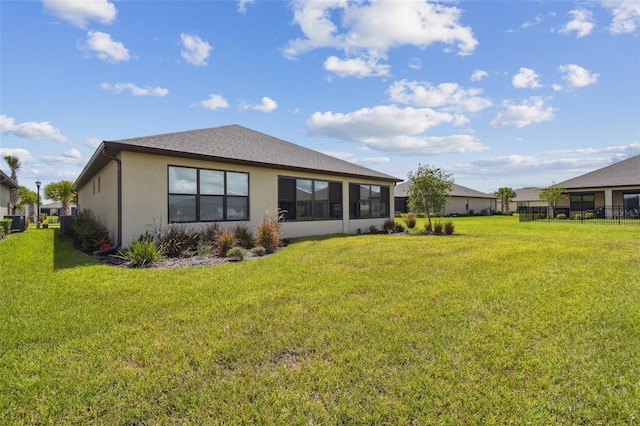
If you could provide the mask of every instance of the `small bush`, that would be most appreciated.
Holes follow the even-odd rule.
[[[214,250],[213,246],[205,241],[200,241],[197,246],[197,248],[196,255],[200,258],[204,257],[211,254]]]
[[[376,234],[378,233],[378,229],[375,225],[371,225],[369,228],[369,232],[372,234]]]
[[[556,219],[562,220],[566,220],[567,219],[567,215],[563,213],[558,213],[560,214],[556,215]]]
[[[432,232],[432,224],[430,222],[426,222],[424,225],[424,231],[429,234],[430,233]]]
[[[183,226],[178,224],[171,224],[166,233],[161,233],[156,236],[158,240],[160,252],[169,257],[179,257],[187,255],[191,255],[197,251],[198,242],[200,241],[201,235],[196,231],[189,230]]]
[[[235,246],[230,249],[227,254],[227,257],[232,259],[243,260],[246,254],[246,250],[243,248],[239,246]]]
[[[413,228],[411,228],[407,229],[407,231],[408,235],[413,236],[420,236],[425,234],[425,231],[419,228],[415,227]]]
[[[416,216],[412,213],[408,213],[404,218],[404,222],[406,223],[408,229],[412,229],[415,228],[417,220]]]
[[[435,235],[442,235],[444,227],[442,222],[438,221],[436,221],[433,226],[433,231]]]
[[[394,232],[399,233],[404,233],[405,231],[405,227],[400,223],[397,222],[395,223]]]
[[[77,214],[73,219],[70,226],[71,235],[75,243],[81,246],[81,249],[86,252],[90,252],[101,249],[98,243],[106,235],[108,239],[108,230],[96,220],[90,210],[86,209]]]
[[[234,232],[231,230],[221,230],[218,237],[218,242],[217,246],[216,253],[221,256],[227,256],[230,249],[236,245],[236,240]]]
[[[383,227],[384,231],[389,234],[393,233],[396,229],[396,223],[394,219],[389,219],[384,222]]]
[[[444,224],[444,231],[446,235],[452,235],[454,232],[454,225],[452,221],[449,221]]]
[[[203,229],[202,234],[202,240],[214,247],[217,245],[218,236],[220,232],[220,227],[218,223],[213,223],[208,225]]]
[[[235,233],[235,237],[239,246],[246,249],[250,249],[254,247],[255,243],[254,237],[245,224],[237,224],[234,233]]]
[[[259,257],[261,257],[267,254],[267,252],[265,248],[261,246],[258,246],[252,249],[253,254]]]
[[[585,215],[585,219],[594,219],[594,217],[595,217],[593,212],[587,212]]]
[[[130,266],[135,267],[144,267],[156,261],[160,258],[160,254],[154,241],[149,239],[139,238],[133,242],[130,246],[123,251],[118,251],[118,255],[114,257],[125,259],[130,262]]]
[[[4,236],[8,235],[10,232],[12,221],[11,219],[3,219],[1,220],[0,221],[0,239],[4,238]]]
[[[574,220],[582,220],[582,216],[580,214],[576,214],[571,218]]]
[[[281,222],[284,217],[282,211],[275,214],[271,214],[267,213],[261,224],[257,228],[255,234],[256,239],[255,241],[256,245],[260,245],[264,247],[268,253],[274,253],[281,244]]]

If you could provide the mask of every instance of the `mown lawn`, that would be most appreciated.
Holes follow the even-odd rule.
[[[640,227],[518,222],[512,217],[455,218],[456,235],[419,237],[378,235],[342,236],[300,240],[268,258],[216,266],[169,270],[133,270],[100,265],[55,238],[56,229],[40,229],[12,235],[0,243],[0,424],[435,424],[638,424],[640,416]]]

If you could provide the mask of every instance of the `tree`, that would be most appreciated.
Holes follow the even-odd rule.
[[[539,189],[538,194],[539,198],[547,202],[549,206],[553,207],[553,216],[555,216],[556,203],[559,199],[567,197],[565,193],[566,191],[564,187],[558,186],[555,183],[548,187]]]
[[[517,195],[516,192],[510,187],[502,187],[492,194],[500,200],[502,208],[502,213],[510,213],[509,204]]]
[[[20,169],[21,165],[19,160],[16,156],[7,155],[3,157],[7,163],[10,169],[11,173],[11,179],[17,183],[18,181],[16,172]],[[15,215],[17,208],[19,197],[18,189],[12,189],[10,199],[12,210],[12,214]]]
[[[66,180],[47,184],[44,189],[44,194],[45,198],[60,202],[62,203],[62,216],[70,216],[70,211],[69,204],[71,201],[75,201],[76,195],[72,191],[73,182]]]
[[[37,213],[34,204],[36,204],[38,200],[38,194],[24,186],[20,186],[19,191],[19,202],[17,206],[17,210],[26,212],[26,206],[29,206],[29,212],[31,213],[31,217],[34,222],[38,220],[36,217]]]
[[[426,165],[419,165],[415,172],[411,171],[408,173],[409,185],[407,194],[409,206],[411,210],[417,213],[425,213],[428,218],[430,229],[431,227],[431,217],[430,213],[440,211],[447,205],[447,196],[453,187],[453,180],[450,174],[437,167]]]

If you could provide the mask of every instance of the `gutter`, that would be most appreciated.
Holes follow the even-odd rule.
[[[122,246],[122,181],[122,168],[121,161],[119,158],[109,155],[107,151],[106,147],[104,147],[101,152],[104,156],[116,162],[117,164],[117,219],[118,223],[117,230],[117,244],[112,248],[100,251],[99,252],[104,252],[113,249],[114,251]],[[98,253],[98,252],[94,252],[94,254]]]

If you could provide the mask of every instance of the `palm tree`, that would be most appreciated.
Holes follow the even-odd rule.
[[[32,222],[38,221],[36,217],[37,213],[34,206],[37,202],[38,197],[37,193],[22,185],[19,189],[19,199],[18,210],[23,210],[23,208],[26,213],[26,206],[29,206],[29,214],[30,212]]]
[[[501,187],[492,195],[496,196],[500,200],[502,207],[502,213],[509,213],[509,204],[517,195],[513,189],[509,187]]]
[[[11,173],[11,178],[15,183],[19,183],[18,182],[16,171],[20,169],[21,165],[19,160],[16,156],[7,155],[3,157],[7,163],[10,169]],[[19,197],[18,189],[11,189],[11,198],[10,200],[12,208],[12,214],[15,215],[18,203]]]
[[[62,202],[62,216],[69,216],[70,212],[69,203],[75,199],[75,194],[72,192],[73,182],[66,180],[47,184],[44,189],[44,197],[52,200]]]

